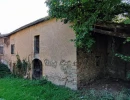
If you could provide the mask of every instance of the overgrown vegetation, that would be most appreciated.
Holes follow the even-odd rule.
[[[6,77],[11,75],[11,73],[7,65],[0,63],[0,78]]]
[[[130,8],[130,4],[123,2],[121,1],[123,0],[47,0],[47,2],[46,3],[49,8],[49,16],[54,17],[58,19],[61,19],[65,24],[69,22],[71,22],[73,23],[71,27],[72,27],[76,34],[76,39],[73,40],[75,43],[77,47],[84,48],[88,50],[92,47],[93,43],[95,42],[91,34],[93,30],[93,26],[97,23],[100,23],[111,22],[114,17],[119,14],[126,14],[124,15],[129,17]]]
[[[25,59],[21,60],[19,55],[16,55],[17,60],[15,65],[14,66],[14,74],[19,76],[22,77],[25,75],[26,75],[27,71],[30,70],[31,66],[30,62]]]
[[[130,19],[128,18],[122,22],[125,24],[130,24]]]
[[[3,100],[129,100],[130,97],[129,90],[125,90],[116,94],[113,94],[107,91],[101,91],[91,90],[73,91],[67,88],[66,88],[59,86],[54,85],[51,83],[46,81],[45,79],[41,80],[27,80],[16,78],[3,78],[1,79],[0,80],[0,100],[2,99]]]

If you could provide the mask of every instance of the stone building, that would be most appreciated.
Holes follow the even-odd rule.
[[[31,64],[30,77],[33,78],[40,78],[43,76],[47,78],[47,79],[55,84],[59,85],[63,85],[72,89],[77,89],[77,85],[76,62],[76,47],[74,47],[74,42],[73,44],[70,40],[75,38],[75,35],[71,28],[66,23],[66,25],[60,21],[56,21],[56,19],[50,19],[47,17],[40,19],[24,26],[19,28],[12,32],[3,36],[0,40],[0,44],[1,48],[4,46],[3,52],[1,57],[1,61],[9,66],[9,67],[12,72],[14,68],[16,63],[16,55],[18,54],[21,60],[23,59],[27,59]]]
[[[49,19],[49,17],[45,17],[21,27],[10,33],[6,35],[0,37],[0,58],[1,62],[6,63],[12,72],[15,67],[17,53],[21,59],[27,59],[31,64],[31,69],[29,73],[30,78],[38,79],[44,76],[50,81],[55,84],[65,86],[75,90],[95,81],[97,79],[106,77],[119,78],[124,80],[128,80],[126,75],[130,74],[130,63],[124,61],[115,56],[115,53],[120,53],[125,55],[130,54],[130,43],[123,44],[124,39],[130,36],[129,31],[129,25],[125,26],[122,26],[118,24],[98,25],[98,24],[94,26],[94,30],[92,34],[95,39],[96,43],[92,46],[92,51],[88,53],[88,52],[82,49],[79,49],[75,47],[73,42],[69,41],[75,38],[75,35],[73,31],[69,26],[71,24],[65,24],[60,21],[56,21],[56,19]]]

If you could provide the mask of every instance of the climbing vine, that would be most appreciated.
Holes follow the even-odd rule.
[[[15,74],[21,77],[24,77],[22,76],[26,75],[28,68],[29,70],[31,66],[30,62],[25,59],[21,60],[19,55],[16,55],[17,60],[16,63],[16,69],[13,70],[15,70]]]
[[[92,34],[94,24],[98,23],[102,23],[112,21],[112,19],[116,16],[114,15],[122,14],[126,13],[125,14],[129,15],[130,9],[130,5],[126,3],[122,2],[122,0],[47,0],[46,3],[49,8],[49,16],[51,16],[53,18],[61,19],[65,24],[69,22],[73,24],[71,26],[75,32],[76,36],[76,38],[71,41],[74,41],[77,47],[84,48],[88,50],[90,50],[90,49],[95,42],[91,34]]]

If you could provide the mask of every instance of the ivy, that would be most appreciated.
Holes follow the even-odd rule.
[[[95,41],[92,36],[92,33],[94,24],[102,22],[107,22],[112,21],[112,20],[116,15],[126,13],[129,15],[130,9],[130,5],[126,3],[122,2],[122,0],[47,0],[46,3],[49,8],[49,16],[51,16],[53,18],[61,19],[65,24],[70,22],[73,23],[71,27],[72,27],[76,35],[76,39],[72,40],[74,41],[76,46],[82,48],[86,48],[87,50],[91,50],[90,49],[95,42]]]

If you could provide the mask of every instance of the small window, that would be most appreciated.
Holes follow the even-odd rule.
[[[8,40],[8,38],[4,38],[4,43],[6,44]]]
[[[11,54],[14,54],[14,50],[15,46],[14,44],[11,44]]]
[[[37,36],[35,36],[34,39],[34,53],[39,53],[39,35]]]
[[[9,43],[9,38],[4,38],[4,45],[5,43],[8,47]]]
[[[3,54],[3,46],[0,46],[0,54]]]

